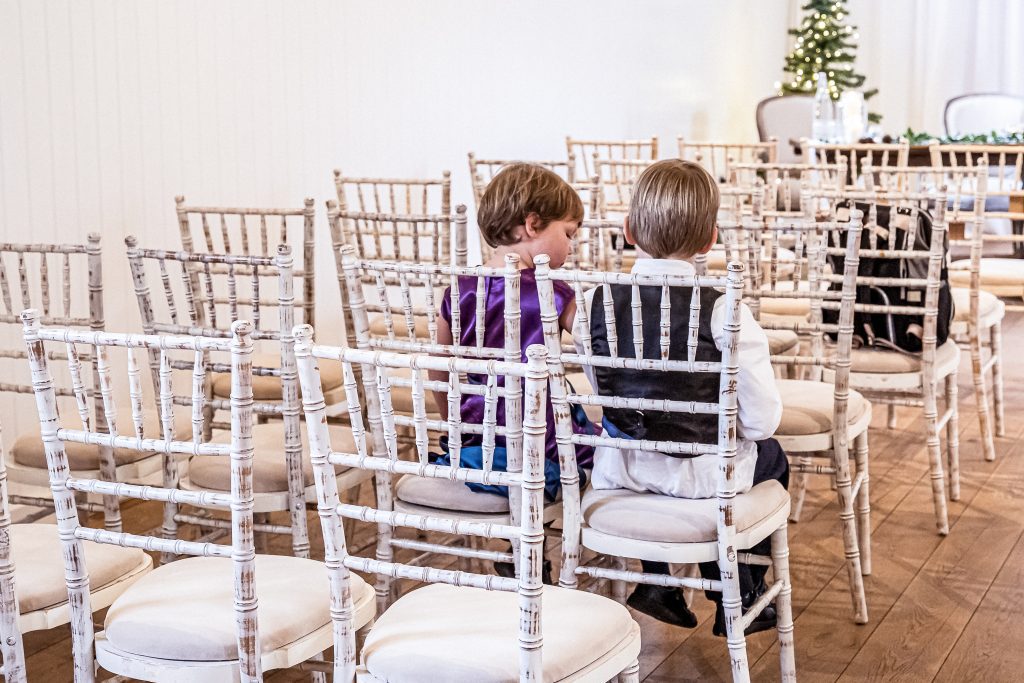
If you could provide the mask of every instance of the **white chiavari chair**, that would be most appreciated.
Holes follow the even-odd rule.
[[[177,196],[175,200],[183,250],[192,253],[231,254],[274,258],[279,244],[288,244],[296,261],[292,276],[301,279],[302,284],[298,306],[303,312],[303,322],[315,325],[315,300],[316,296],[315,255],[316,234],[314,200],[306,197],[302,208],[257,208],[192,206],[186,204],[184,196]]]
[[[628,212],[634,183],[643,171],[654,162],[650,160],[639,160],[603,159],[594,154],[593,163],[601,185],[600,215],[605,218],[609,213],[623,215]]]
[[[44,323],[99,331],[104,328],[104,307],[102,257],[99,234],[89,234],[87,244],[0,244],[0,288],[4,309],[0,321],[9,332],[20,326],[20,310],[35,307],[41,310]],[[18,433],[7,458],[9,479],[14,490],[10,503],[52,510],[45,454],[38,430],[32,425]],[[159,479],[161,457],[157,455],[84,444],[74,444],[67,449],[70,466],[77,475],[138,481]],[[101,430],[105,424],[103,406],[98,393],[99,377],[95,359],[87,355],[76,359],[78,373],[82,365],[87,366],[92,377],[91,397],[96,420]],[[79,504],[82,512],[103,511],[105,528],[120,531],[121,521],[117,507],[108,500],[102,505],[89,502],[83,496]],[[24,381],[0,381],[0,391],[31,395],[32,388],[22,367],[7,377]],[[24,360],[27,356],[23,344],[0,349],[0,358]],[[54,390],[58,396],[74,398],[73,389],[59,385]],[[53,351],[50,361],[70,361],[62,351]],[[155,411],[147,411],[145,417],[148,424],[155,425],[159,421]],[[59,291],[59,305],[54,299]],[[84,292],[81,283],[88,283]]]
[[[936,167],[898,167],[875,171],[865,167],[865,173],[872,177],[879,188],[885,190],[920,192],[947,186],[948,196],[947,221],[951,247],[969,247],[969,280],[968,286],[956,286],[956,271],[950,270],[951,293],[954,307],[954,318],[950,332],[961,346],[966,346],[970,354],[975,401],[986,460],[995,460],[994,435],[1005,435],[1001,349],[1002,345],[1001,325],[1007,307],[997,296],[981,288],[981,267],[984,243],[986,190],[989,179],[987,166],[982,159],[976,166]],[[992,372],[992,405],[990,414],[988,376]]]
[[[521,162],[535,164],[551,170],[556,173],[570,184],[575,184],[575,173],[576,161],[574,155],[570,154],[567,160],[525,160],[505,159],[501,160],[493,159],[478,159],[473,152],[469,152],[468,157],[470,176],[472,184],[475,204],[478,206],[486,186],[501,169],[509,164]]]
[[[844,187],[846,169],[845,157],[840,156],[836,163],[809,164],[753,163],[733,163],[730,168],[731,174],[728,184],[731,188],[756,190],[763,194],[761,215],[765,218],[789,217],[802,217],[804,213],[800,206],[801,187],[821,187],[839,190]],[[750,202],[729,202],[723,198],[722,205],[733,209],[726,216],[728,220],[738,221],[741,214],[736,212],[736,207],[743,209],[743,214],[749,210]],[[741,192],[736,195],[743,197]]]
[[[852,143],[844,144],[822,143],[813,140],[805,139],[800,141],[803,149],[805,164],[835,164],[840,162],[840,158],[845,159],[847,166],[846,176],[844,181],[847,188],[854,189],[864,189],[865,185],[862,176],[862,166],[866,163],[877,169],[890,166],[907,166],[909,159],[909,143],[905,140],[893,143]]]
[[[527,363],[410,355],[313,345],[309,326],[295,329],[306,419],[318,487],[319,506],[331,591],[335,636],[334,681],[422,681],[426,671],[431,679],[450,681],[606,681],[610,679],[638,683],[639,628],[622,606],[595,594],[542,585],[544,453],[547,370],[542,346],[530,347]],[[390,374],[399,368],[420,377],[418,406],[412,420],[421,431],[430,423],[422,407],[425,372],[442,373],[453,411],[457,411],[459,392],[477,387],[462,381],[462,376],[482,375],[488,388],[505,379],[502,390],[525,383],[522,415],[500,427],[488,417],[478,424],[453,420],[443,426],[453,444],[461,443],[463,433],[479,434],[491,445],[499,434],[522,442],[520,466],[504,471],[463,467],[456,449],[451,466],[430,464],[423,439],[414,462],[399,460],[394,436],[396,421],[391,405]],[[338,464],[446,482],[507,486],[520,507],[516,522],[486,523],[339,503],[330,470]],[[351,552],[340,520],[345,517],[421,530],[472,535],[482,539],[504,539],[518,546],[521,570],[515,579],[358,556]],[[355,571],[377,574],[380,586],[399,578],[428,583],[404,595],[379,616],[357,653],[350,586]],[[335,450],[324,428],[324,403],[319,393],[318,366],[337,362],[343,365],[356,449],[352,453]],[[368,429],[364,426],[353,368],[361,364],[367,402]]]
[[[853,216],[848,223],[797,221],[771,226],[749,219],[737,229],[722,230],[724,238],[734,246],[729,253],[742,258],[745,251],[749,278],[745,299],[758,322],[766,330],[810,337],[809,355],[773,355],[772,362],[788,367],[813,367],[831,370],[830,382],[813,379],[778,379],[784,412],[774,435],[791,459],[793,505],[790,520],[798,521],[806,492],[807,478],[811,475],[828,475],[835,480],[854,619],[858,623],[867,623],[868,615],[863,576],[870,574],[870,523],[868,433],[871,417],[871,404],[849,386],[861,223],[861,216]],[[805,315],[761,315],[761,303],[774,300],[794,301],[806,306]],[[778,244],[788,238],[794,257],[788,266],[778,258]],[[842,258],[842,270],[834,273],[827,265],[827,257]],[[835,322],[823,322],[823,310],[836,311]],[[851,473],[850,450],[855,454],[856,476]],[[835,338],[826,349],[825,334]]]
[[[957,377],[960,355],[959,347],[952,337],[940,345],[936,342],[942,269],[945,257],[947,230],[947,189],[944,185],[936,190],[916,192],[874,190],[870,192],[809,190],[804,196],[806,200],[825,205],[825,213],[831,220],[848,221],[852,207],[864,213],[860,261],[862,268],[866,259],[898,260],[907,264],[904,276],[889,278],[859,275],[855,313],[889,316],[906,316],[919,321],[921,350],[915,354],[877,344],[854,348],[851,356],[850,387],[874,404],[922,408],[937,530],[940,535],[948,534],[947,491],[951,500],[959,500],[959,452]],[[872,300],[872,292],[882,287],[899,287],[908,292],[903,304],[879,303]],[[918,221],[926,213],[931,219],[928,249],[915,249]],[[877,215],[882,206],[890,212],[891,225],[887,232],[878,228]],[[946,433],[946,464],[944,468],[940,435],[944,429]],[[943,398],[944,412],[938,413],[940,392]]]
[[[735,143],[685,140],[681,135],[677,137],[679,159],[695,161],[701,165],[720,183],[731,182],[733,164],[739,163],[763,163],[772,164],[776,162],[778,140],[774,137],[765,142],[749,143]]]
[[[275,257],[177,252],[139,248],[133,235],[126,238],[128,257],[145,334],[190,334],[204,337],[229,338],[234,321],[249,317],[253,328],[252,337],[268,351],[254,357],[253,409],[263,421],[253,427],[255,454],[253,463],[254,499],[257,532],[290,535],[295,557],[309,557],[306,503],[316,500],[311,469],[304,457],[294,347],[290,334],[300,304],[295,301],[292,254],[288,244],[278,244]],[[214,422],[215,411],[230,409],[231,378],[229,365],[207,357],[203,374],[192,378],[207,396],[200,414],[192,414],[192,438],[223,444],[229,437],[230,425]],[[165,462],[163,486],[170,488],[229,491],[232,483],[230,463],[223,459],[191,458],[182,477],[175,459]],[[230,530],[230,521],[206,514],[182,513],[168,501],[163,522],[164,538],[176,539],[180,522],[211,529]],[[353,496],[368,477],[358,471],[338,472],[340,489]],[[155,395],[160,389],[161,356],[156,349],[149,349],[149,363]],[[289,525],[270,524],[267,515],[272,512],[289,512]],[[195,360],[170,359],[172,370],[195,370]],[[342,378],[329,379],[326,391],[337,391]],[[192,405],[191,396],[174,396],[177,405]],[[337,425],[338,438],[344,438],[345,428]],[[191,290],[197,278],[202,285],[199,291]],[[267,288],[275,293],[272,299],[266,295]]]
[[[566,140],[567,155],[576,160],[578,165],[575,169],[575,178],[590,178],[599,171],[591,160],[597,158],[604,160],[635,160],[652,162],[658,158],[658,139],[656,135],[648,139],[628,140],[591,140],[577,139],[567,135]]]
[[[795,667],[787,534],[789,495],[776,480],[761,483],[747,493],[737,494],[735,480],[737,351],[743,278],[741,264],[732,264],[726,277],[591,273],[548,269],[544,255],[536,260],[554,407],[563,467],[569,466],[572,444],[604,445],[625,450],[639,449],[688,457],[703,456],[720,458],[716,498],[696,500],[626,490],[589,490],[583,495],[580,544],[563,542],[561,583],[575,585],[574,573],[598,578],[722,592],[733,680],[749,681],[744,630],[771,601],[778,599],[778,633],[783,681],[795,681]],[[677,413],[695,422],[702,417],[718,436],[713,443],[664,441],[570,434],[565,426],[568,402],[620,409]],[[719,376],[714,402],[680,401],[571,392],[564,381],[564,364],[590,367],[595,374],[606,368],[637,372],[650,371]],[[617,569],[578,565],[581,547],[610,556],[676,563],[717,562],[722,576],[718,581],[626,571],[624,559]],[[737,560],[761,562],[766,559],[737,555],[735,549],[749,548],[771,536],[771,560],[776,574],[771,587],[742,615]],[[562,353],[552,295],[552,282],[558,280],[571,284],[577,294],[576,353]],[[697,327],[702,306],[713,306],[712,288],[725,288],[725,343],[721,351],[698,347]],[[590,331],[589,315],[604,314],[608,328],[607,349],[593,347]],[[615,319],[612,296],[630,297],[631,321]],[[686,338],[681,358],[672,351],[672,340]],[[585,287],[594,286],[593,310],[589,310]],[[676,319],[670,313],[679,306],[686,311]]]
[[[24,327],[63,552],[63,566],[71,610],[74,681],[84,683],[95,681],[95,662],[112,673],[141,680],[198,683],[227,681],[260,682],[265,670],[290,667],[317,656],[332,645],[327,571],[322,563],[297,557],[256,555],[253,540],[252,324],[236,321],[231,338],[111,334],[40,327],[36,311],[24,313]],[[88,346],[95,357],[134,356],[155,349],[160,357],[160,431],[148,434],[143,420],[139,360],[129,361],[128,379],[132,429],[122,435],[113,420],[115,390],[109,373],[100,373],[100,388],[106,408],[107,432],[98,431],[83,410],[80,430],[59,426],[46,347],[55,344]],[[97,444],[164,454],[230,459],[232,479],[231,492],[170,489],[78,477],[70,473],[64,443]],[[146,535],[91,529],[79,525],[74,509],[74,495],[89,492],[106,496],[216,507],[231,512],[231,545],[167,539]],[[193,376],[205,373],[205,353],[231,353],[231,442],[223,444],[174,439],[173,375],[170,356],[177,351],[194,357]],[[95,633],[90,609],[91,568],[86,543],[194,556],[161,566],[130,585],[108,608],[102,632]],[[358,578],[350,582],[356,628],[373,619],[373,590]],[[201,383],[192,383],[191,414],[200,413],[205,399]],[[76,394],[84,401],[85,389],[73,376]]]

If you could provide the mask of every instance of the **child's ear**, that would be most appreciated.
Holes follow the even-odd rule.
[[[715,225],[711,237],[707,246],[698,253],[707,254],[714,246],[717,242],[718,234],[718,230],[717,225]]]
[[[636,246],[636,242],[629,225],[629,219],[628,215],[623,218],[623,230],[625,242],[630,245]]]
[[[541,219],[538,213],[531,213],[527,215],[524,225],[524,234],[529,240],[537,236],[541,230]]]

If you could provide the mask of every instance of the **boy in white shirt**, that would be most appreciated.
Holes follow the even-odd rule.
[[[635,183],[629,213],[624,225],[625,238],[652,258],[638,258],[631,272],[649,274],[695,275],[692,257],[708,252],[717,240],[718,187],[713,178],[697,163],[667,159],[649,166]],[[772,435],[781,420],[782,406],[771,364],[767,337],[746,306],[741,305],[737,386],[737,454],[735,458],[735,482],[738,493],[747,492],[754,484],[773,479],[788,487],[788,461]],[[595,449],[592,479],[595,489],[623,488],[685,498],[710,498],[715,496],[719,456],[675,457],[655,452],[623,450],[602,446]],[[608,368],[589,369],[590,380],[598,393],[680,401],[718,401],[718,376],[690,374],[691,382],[681,381],[681,374]],[[605,409],[604,428],[609,435],[637,439],[717,442],[717,416]],[[693,628],[697,622],[678,589],[639,584],[629,599],[630,606],[665,622]],[[719,292],[703,292],[698,349],[719,357],[724,337],[725,299]],[[593,289],[587,295],[591,338],[595,354],[608,355],[602,287]],[[744,608],[750,606],[764,590],[764,567],[741,565],[739,575]],[[775,611],[769,607],[746,629],[750,633],[775,627]],[[617,320],[630,321],[629,299],[612,294]],[[720,593],[707,593],[718,605],[714,634],[726,635]],[[666,563],[642,561],[644,572],[666,574],[670,571]],[[719,578],[717,563],[701,563],[701,574],[706,578]],[[685,326],[689,314],[688,307],[673,307],[671,316]],[[771,541],[760,544],[750,551],[768,555]],[[685,339],[672,339],[684,347],[677,351],[685,358]],[[658,316],[656,302],[652,311],[643,308],[644,315]],[[618,349],[627,351],[632,345],[621,342]]]

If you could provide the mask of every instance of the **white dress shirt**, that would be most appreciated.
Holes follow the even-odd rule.
[[[755,441],[771,438],[780,423],[782,406],[771,364],[767,337],[745,304],[740,304],[739,367],[737,382],[737,454],[735,460],[735,482],[738,493],[751,489],[757,454]],[[631,450],[625,451],[605,446],[595,448],[592,484],[596,489],[628,489],[640,492],[647,491],[683,498],[710,498],[716,496],[719,455],[707,454],[692,458],[675,458],[656,452]],[[691,276],[695,274],[693,264],[680,260],[644,258],[636,260],[632,273]],[[725,296],[717,300],[711,318],[711,331],[717,347],[721,350],[724,340]],[[585,367],[591,386],[597,387],[592,368]],[[586,302],[589,314],[593,294],[593,289],[587,293]],[[582,348],[577,341],[577,347],[582,354]],[[686,414],[680,414],[680,419],[686,419]]]

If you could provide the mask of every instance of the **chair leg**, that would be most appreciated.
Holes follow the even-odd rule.
[[[891,430],[896,429],[897,425],[897,421],[896,406],[890,403],[887,407],[887,428]]]
[[[974,396],[979,422],[984,456],[987,461],[994,461],[995,455],[991,416],[989,410],[989,404],[986,377],[983,368],[982,344],[979,331],[976,325],[972,323],[969,342],[973,383],[974,385]],[[949,386],[947,377],[947,396],[949,392]]]
[[[269,534],[265,533],[257,533],[254,537],[255,550],[257,554],[265,554],[269,553]],[[255,513],[253,517],[254,524],[270,524],[270,513],[263,513]]]
[[[859,541],[853,497],[848,448],[845,443],[832,451],[833,465],[836,472],[837,494],[848,577],[855,622],[859,624],[867,623],[867,609],[860,556]]]
[[[1002,357],[1001,351],[1002,337],[1000,321],[989,327],[990,343],[990,351],[994,359],[992,367],[993,377],[993,388],[995,423],[995,435],[1001,437],[1005,436],[1003,392]]]
[[[930,468],[930,475],[937,530],[940,535],[947,536],[949,529],[942,457],[937,419],[936,380],[924,376],[924,412],[926,436],[926,445]]]
[[[637,660],[635,660],[615,678],[620,683],[639,683],[640,680],[639,675],[639,664]]]
[[[799,520],[805,500],[808,482],[810,475],[807,471],[794,472],[792,496],[792,506],[789,521],[795,523],[799,522]],[[803,455],[798,458],[798,465],[801,467],[810,467],[813,463],[810,456]]]
[[[780,658],[781,680],[785,683],[795,683],[796,675],[792,607],[792,590],[789,567],[788,528],[784,525],[772,533],[771,550],[775,579],[784,583],[776,601],[777,625],[777,634],[780,650]]]
[[[857,471],[862,477],[861,485],[857,495],[857,527],[858,533],[862,575],[867,576],[871,574],[871,521],[870,517],[869,460],[868,430],[866,430],[855,438],[854,443]]]
[[[626,595],[627,585],[625,581],[612,580],[611,584],[612,598],[620,604],[625,605],[627,597]],[[624,571],[628,569],[627,560],[623,557],[616,556],[611,558],[616,570]]]
[[[958,501],[960,497],[959,448],[958,401],[958,379],[956,373],[952,373],[945,378],[946,389],[945,402],[947,409],[951,411],[950,417],[946,425],[946,443],[949,489],[950,500]],[[986,453],[986,460],[994,459],[994,450],[991,457]],[[992,438],[990,430],[987,439],[990,443]],[[985,420],[988,421],[988,415],[986,410]],[[987,397],[983,396],[984,400],[987,406]]]

